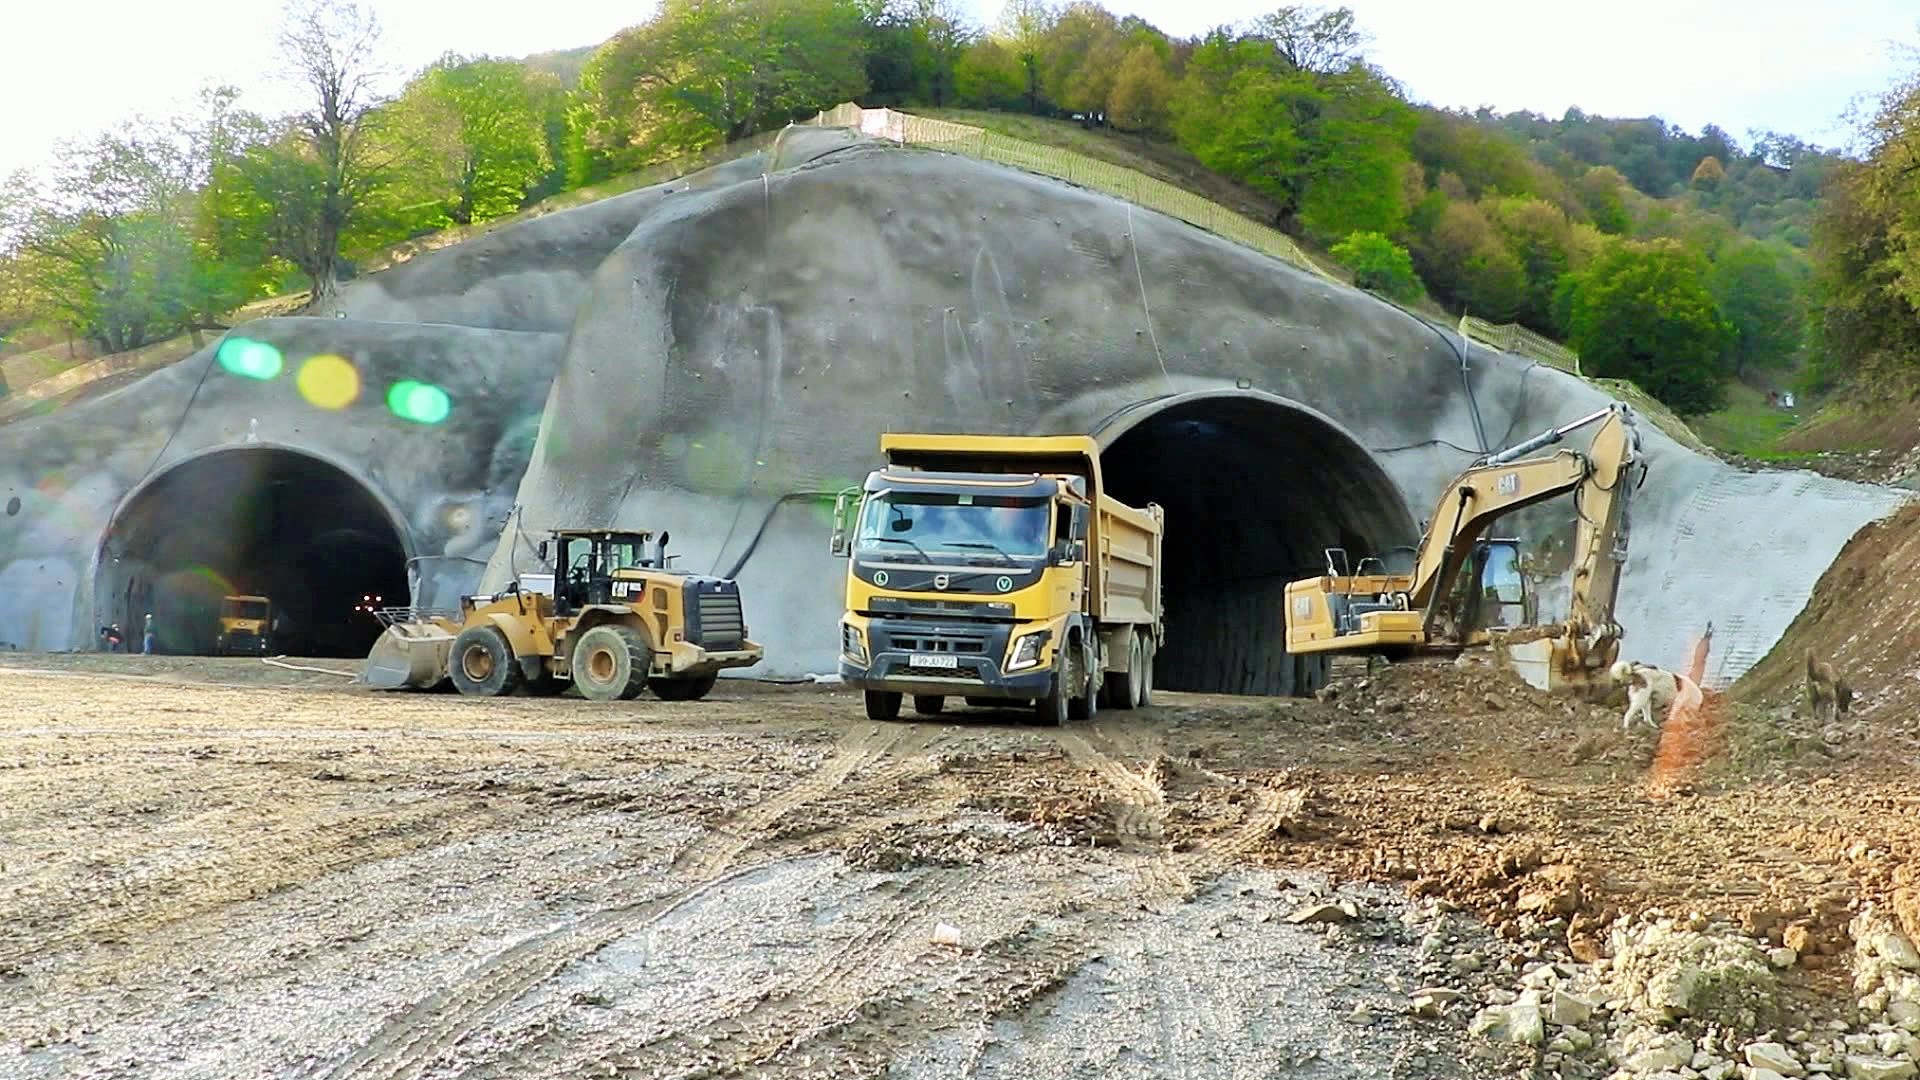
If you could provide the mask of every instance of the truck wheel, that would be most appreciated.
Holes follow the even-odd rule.
[[[1153,689],[1155,650],[1142,637],[1141,643],[1141,671],[1138,704],[1141,708],[1151,707],[1153,703]]]
[[[633,700],[647,687],[647,673],[651,663],[651,651],[646,641],[639,633],[625,626],[601,625],[587,630],[574,648],[571,660],[572,679],[584,697],[594,701]]]
[[[915,695],[913,699],[913,705],[915,713],[922,716],[935,716],[942,712],[946,700],[944,696],[936,695]]]
[[[1082,696],[1070,698],[1068,704],[1069,718],[1075,720],[1092,720],[1098,715],[1098,699],[1102,681],[1098,663],[1090,665],[1083,679],[1078,680],[1082,687]]]
[[[504,635],[495,627],[489,625],[466,628],[456,638],[452,647],[449,664],[451,679],[460,693],[471,696],[504,696],[512,692],[522,681],[523,674]]]
[[[648,680],[648,686],[659,699],[672,702],[695,701],[703,698],[716,686],[717,674],[709,674],[694,678],[658,678]]]
[[[1035,714],[1040,724],[1057,727],[1065,727],[1069,719],[1070,707],[1068,695],[1062,688],[1060,676],[1056,675],[1051,684],[1050,691],[1047,695],[1034,703]]]
[[[1107,673],[1105,677],[1105,706],[1121,710],[1132,710],[1137,703],[1142,652],[1138,637],[1129,634],[1129,651],[1126,671]]]
[[[901,693],[869,690],[864,693],[865,712],[868,718],[877,721],[892,721],[898,719],[901,709],[903,698]]]

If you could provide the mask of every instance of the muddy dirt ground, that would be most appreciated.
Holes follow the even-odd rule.
[[[1770,941],[1793,935],[1807,956],[1791,975],[1808,994],[1840,997],[1847,914],[1863,897],[1891,903],[1911,879],[1920,798],[1914,730],[1869,712],[1825,729],[1783,707],[1746,706],[1709,732],[1703,761],[1674,753],[1669,734],[1620,731],[1618,710],[1549,699],[1491,672],[1416,665],[1339,677],[1331,701],[1291,701],[1162,694],[1156,707],[1048,731],[1019,714],[966,710],[883,726],[865,720],[854,693],[726,680],[707,702],[680,704],[373,694],[335,675],[238,660],[11,654],[0,668],[0,1077],[1131,1076],[1470,1077],[1537,1073],[1537,1056],[1466,1036],[1466,1011],[1410,1016],[1406,997],[1470,949],[1498,976],[1552,947],[1591,957],[1611,917],[1647,909],[1732,915]],[[1290,917],[1340,899],[1358,918],[1295,924]]]

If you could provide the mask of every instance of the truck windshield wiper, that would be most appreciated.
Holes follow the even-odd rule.
[[[1017,567],[1018,563],[1007,552],[995,545],[988,542],[949,542],[948,546],[955,548],[962,548],[984,550],[989,550],[999,555],[1005,565]]]
[[[906,538],[887,536],[874,536],[866,538],[871,541],[901,544],[911,547],[921,558],[923,562],[930,564],[932,560],[926,551],[915,542]]]

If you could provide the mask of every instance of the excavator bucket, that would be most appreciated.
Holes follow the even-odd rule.
[[[427,618],[408,621],[392,620],[370,651],[360,681],[375,689],[401,689],[442,690],[450,683],[449,658],[457,629],[447,620]]]
[[[1603,637],[1592,649],[1583,649],[1577,639],[1564,634],[1529,633],[1523,630],[1517,633],[1491,632],[1490,643],[1496,667],[1512,671],[1531,686],[1548,692],[1573,694],[1588,700],[1603,698],[1611,688],[1608,670],[1618,654],[1618,638]]]

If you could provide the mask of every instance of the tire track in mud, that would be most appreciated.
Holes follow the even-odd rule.
[[[866,768],[893,754],[911,754],[864,779],[862,787],[891,782],[928,766],[917,752],[934,742],[934,730],[923,725],[865,726],[841,737],[827,760],[804,779],[763,801],[746,808],[687,847],[676,860],[670,873],[690,883],[634,903],[603,908],[572,924],[541,933],[493,957],[454,986],[419,1001],[394,1018],[366,1044],[326,1074],[329,1080],[408,1080],[422,1075],[443,1055],[484,1026],[494,1015],[567,967],[621,937],[650,926],[711,891],[778,861],[772,858],[744,866],[735,865],[739,857],[761,839],[760,834],[784,817],[828,794]]]
[[[119,892],[109,887],[107,898],[92,889],[63,891],[63,902],[53,905],[55,918],[67,917],[69,925],[51,933],[0,938],[0,967],[21,966],[93,940],[125,936],[186,920],[232,903],[304,883],[357,866],[422,850],[491,828],[495,823],[518,814],[518,810],[473,805],[456,808],[439,799],[427,799],[381,812],[350,815],[242,849],[224,848]]]

